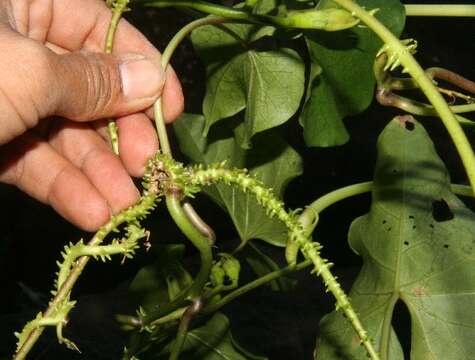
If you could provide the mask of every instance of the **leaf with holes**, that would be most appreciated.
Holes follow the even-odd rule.
[[[207,139],[201,136],[205,123],[203,116],[186,114],[179,119],[174,125],[180,148],[189,158],[198,163],[209,164],[225,161],[229,167],[245,167],[249,169],[250,173],[273,189],[277,196],[282,197],[285,189],[290,180],[302,173],[302,162],[299,154],[275,134],[264,134],[258,137],[252,150],[243,150],[239,145],[232,130],[225,123],[212,129]],[[206,189],[207,193],[217,202],[228,211],[238,231],[243,245],[250,239],[260,239],[277,246],[285,246],[287,239],[287,231],[284,225],[278,220],[269,218],[253,196],[224,185],[218,185]],[[242,124],[233,132],[241,134]]]
[[[308,31],[304,33],[311,60],[311,68],[321,69],[321,74],[310,78],[309,90],[303,110],[299,119],[304,129],[304,137],[307,145],[325,147],[341,145],[348,141],[349,135],[342,120],[347,116],[357,114],[365,110],[372,101],[375,82],[372,68],[376,53],[382,45],[381,41],[370,29],[363,27],[355,27],[345,31],[336,32]],[[398,0],[361,0],[357,2],[368,9],[381,8],[376,17],[381,21],[396,35],[400,34],[404,25],[404,8]],[[325,7],[335,6],[332,2],[326,1]]]
[[[475,352],[475,215],[451,192],[449,175],[424,128],[410,116],[402,116],[392,120],[379,137],[378,155],[370,213],[354,220],[349,232],[349,244],[362,257],[364,263],[350,294],[354,306],[383,359],[404,359],[402,349],[392,325],[392,319],[399,316],[394,310],[397,301],[403,302],[410,312],[412,330],[411,359],[472,359]],[[339,313],[333,312],[321,321],[321,336],[318,341],[316,355],[318,359],[366,359],[366,355],[353,330]]]
[[[240,24],[229,24],[221,27],[209,26],[202,27],[194,31],[192,35],[192,41],[195,49],[207,68],[207,80],[206,93],[203,104],[203,112],[207,121],[203,133],[207,133],[212,125],[221,119],[228,118],[244,110],[244,120],[245,126],[241,146],[249,148],[251,137],[258,133],[285,123],[298,109],[304,90],[304,65],[302,59],[294,50],[283,48],[261,51],[252,47],[255,41],[273,33],[274,28]]]

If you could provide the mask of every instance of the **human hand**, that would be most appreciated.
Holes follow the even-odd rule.
[[[145,163],[158,149],[158,141],[152,123],[143,111],[152,105],[158,96],[162,95],[166,120],[171,122],[182,112],[183,98],[180,85],[172,69],[164,74],[159,65],[159,53],[135,28],[123,20],[119,23],[114,44],[114,56],[101,54],[111,14],[102,0],[61,0],[41,1],[19,0],[0,0],[0,138],[0,181],[14,185],[38,200],[49,204],[70,222],[88,231],[95,231],[110,218],[111,212],[116,213],[137,201],[139,194],[130,176],[141,176]],[[91,121],[116,116],[120,138],[119,142],[120,158],[113,154],[107,142],[107,128],[102,121]]]

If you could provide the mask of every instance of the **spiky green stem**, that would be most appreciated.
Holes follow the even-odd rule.
[[[74,261],[68,261],[64,266],[71,266],[66,270],[60,269],[60,278],[57,282],[58,286],[54,297],[50,302],[45,312],[41,315],[42,319],[48,319],[60,313],[64,320],[72,307],[69,301],[69,297],[73,287],[91,257],[85,254]],[[157,197],[155,193],[146,193],[137,204],[112,217],[107,224],[100,228],[99,230],[85,247],[86,251],[99,256],[99,250],[90,250],[96,249],[111,232],[116,231],[121,224],[128,222],[134,222],[144,217],[153,209]],[[44,329],[39,322],[34,326],[26,326],[19,336],[21,336],[16,354],[14,356],[14,360],[20,360],[25,359],[27,355],[41,335]],[[71,308],[65,309],[61,306],[67,304]]]
[[[289,234],[289,241],[297,244],[305,258],[311,260],[314,266],[314,272],[321,277],[326,287],[336,299],[336,310],[341,309],[351,324],[360,339],[368,354],[374,360],[380,359],[371,341],[358,316],[352,307],[347,296],[336,279],[332,274],[330,270],[331,264],[320,256],[321,245],[311,240],[294,214],[291,215],[285,211],[282,203],[273,195],[271,191],[263,186],[261,182],[249,176],[243,170],[234,170],[224,169],[220,163],[205,169],[200,167],[196,168],[190,177],[190,185],[195,186],[207,186],[218,183],[223,183],[230,186],[235,186],[245,192],[253,194],[258,202],[266,211],[268,216],[275,217],[284,223],[288,230]]]

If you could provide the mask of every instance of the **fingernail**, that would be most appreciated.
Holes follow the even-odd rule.
[[[127,100],[133,100],[157,97],[161,92],[164,82],[164,73],[159,61],[150,59],[142,56],[127,56],[122,57],[122,61],[119,66],[121,76],[123,92]]]

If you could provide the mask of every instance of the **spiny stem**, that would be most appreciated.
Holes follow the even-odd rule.
[[[281,202],[275,198],[270,190],[266,188],[257,180],[248,176],[243,171],[222,169],[219,164],[215,166],[211,166],[206,169],[198,168],[191,174],[190,179],[191,184],[195,186],[206,186],[217,183],[223,183],[229,186],[236,186],[245,192],[253,194],[260,205],[265,208],[269,216],[274,216],[284,223],[288,229],[290,242],[297,244],[305,258],[311,260],[314,266],[314,272],[321,277],[326,287],[332,294],[336,300],[336,308],[342,310],[351,324],[361,341],[371,359],[376,360],[380,359],[371,341],[358,316],[351,305],[347,296],[336,279],[330,271],[331,264],[320,256],[321,245],[311,240],[296,217],[291,215],[285,211]],[[295,261],[293,258],[289,261]]]
[[[450,17],[475,17],[475,5],[461,4],[455,4],[451,5],[447,4],[426,4],[422,5],[405,5],[406,15],[409,16],[427,16]]]
[[[106,54],[111,54],[113,51],[113,47],[115,35],[117,28],[123,13],[129,10],[127,6],[130,0],[108,0],[107,3],[111,7],[112,13],[112,17],[110,21],[108,31],[106,37],[105,46],[104,50]],[[116,124],[113,119],[108,119],[108,130],[112,148],[115,154],[119,156],[119,148],[118,129]]]
[[[403,67],[413,78],[417,83],[439,115],[454,143],[461,158],[474,193],[475,193],[475,156],[469,142],[457,120],[444,99],[422,68],[403,44],[380,22],[371,14],[366,11],[353,1],[349,0],[334,0],[334,2],[349,11],[357,17],[383,40],[387,47],[389,47],[393,53],[398,55],[398,59]]]
[[[102,227],[98,231],[89,242],[87,246],[96,246],[102,243],[102,242],[108,234],[117,229],[118,226],[132,219],[136,219],[140,215],[136,214],[137,210],[143,215],[154,207],[156,198],[156,194],[150,194],[141,198],[139,203],[111,218],[107,224]],[[90,258],[89,256],[82,256],[76,261],[67,277],[58,290],[55,296],[50,302],[46,310],[43,315],[44,318],[51,316],[59,305],[67,298],[71,292],[73,287],[87,264]],[[41,335],[44,329],[43,327],[35,327],[28,335],[22,346],[18,350],[14,356],[14,360],[20,360],[25,359],[29,352]]]

